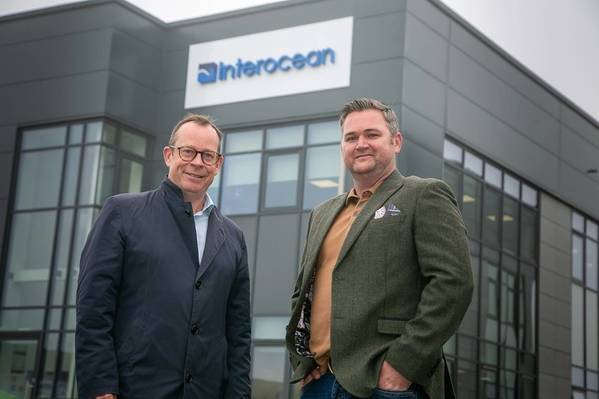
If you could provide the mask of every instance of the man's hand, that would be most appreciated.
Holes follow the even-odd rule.
[[[401,374],[397,371],[386,361],[384,361],[380,372],[378,384],[378,388],[389,391],[404,391],[408,390],[411,384],[411,381],[407,379]]]
[[[94,399],[117,399],[117,396],[113,394],[107,394],[100,396],[96,396],[96,398]]]
[[[318,366],[314,369],[303,378],[300,383],[302,388],[303,387],[311,382],[311,381],[320,379],[320,378],[324,373],[321,372],[319,366]]]

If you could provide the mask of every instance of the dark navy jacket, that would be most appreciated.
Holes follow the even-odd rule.
[[[120,399],[153,398],[250,399],[250,354],[251,332],[247,251],[241,230],[214,207],[210,215],[203,259],[198,265],[196,235],[191,204],[183,201],[181,190],[166,178],[157,190],[138,194],[121,194],[108,199],[88,237],[81,259],[77,301],[76,357],[79,398],[87,399],[99,394],[116,393]]]

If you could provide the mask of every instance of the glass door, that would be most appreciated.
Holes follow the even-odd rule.
[[[0,335],[0,398],[5,399],[32,399],[35,386],[37,368],[36,366],[38,354],[38,339],[34,337],[28,337],[24,338],[16,337],[7,337]]]

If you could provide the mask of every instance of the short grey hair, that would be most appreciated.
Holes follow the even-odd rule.
[[[341,127],[343,130],[343,125],[347,117],[350,113],[371,110],[377,110],[381,111],[391,135],[393,135],[399,132],[399,125],[397,116],[391,107],[376,99],[363,97],[355,99],[345,104],[342,109],[340,114],[339,121]]]
[[[223,135],[222,131],[217,127],[213,118],[207,115],[202,115],[189,113],[182,119],[176,124],[171,133],[168,145],[170,146],[174,146],[176,139],[177,133],[181,126],[186,123],[191,122],[195,123],[201,126],[211,126],[216,132],[218,136],[219,141],[218,148],[220,153],[220,151]]]

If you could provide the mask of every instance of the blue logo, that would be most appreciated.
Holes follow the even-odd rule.
[[[212,83],[216,81],[217,77],[217,69],[218,67],[216,63],[207,63],[199,65],[199,71],[197,79],[200,84]]]
[[[239,79],[246,77],[260,76],[262,73],[267,74],[273,74],[279,71],[283,72],[287,72],[293,69],[297,70],[301,70],[305,68],[315,68],[335,63],[335,51],[330,48],[319,50],[313,50],[305,54],[297,53],[292,56],[288,55],[283,55],[277,58],[273,58],[259,59],[255,61],[245,61],[238,57],[236,64],[227,64],[223,62],[216,63],[214,62],[199,64],[197,80],[200,84],[208,84],[231,79]]]

